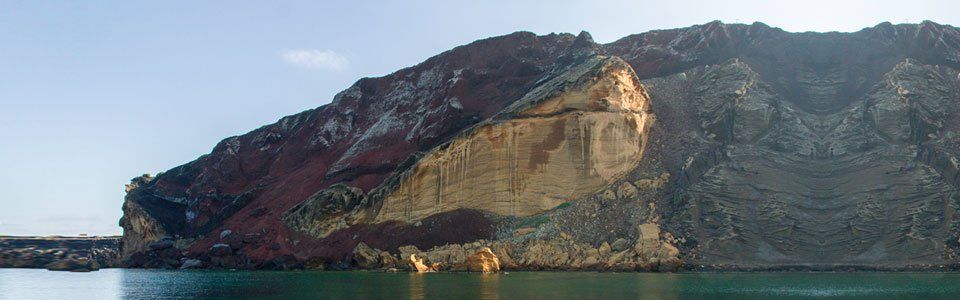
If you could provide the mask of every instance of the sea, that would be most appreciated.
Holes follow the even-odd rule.
[[[507,272],[496,274],[459,273],[391,273],[367,271],[247,271],[108,269],[87,273],[58,272],[36,269],[0,269],[0,299],[839,299],[960,299],[960,273],[689,273],[609,273],[587,272]]]

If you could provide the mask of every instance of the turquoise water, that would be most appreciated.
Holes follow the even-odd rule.
[[[91,273],[71,273],[24,269],[0,269],[0,299],[108,299],[123,298],[146,299],[242,298],[261,299],[266,298],[283,299],[310,298],[321,299],[593,299],[599,298],[658,299],[767,299],[774,298],[797,299],[828,298],[879,299],[960,299],[960,274],[954,273],[731,273],[688,274],[512,272],[508,274],[490,275],[450,273],[426,274],[363,272],[262,272],[196,271],[133,270],[109,269]]]

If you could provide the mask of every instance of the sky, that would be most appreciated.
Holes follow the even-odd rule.
[[[0,1],[0,235],[112,235],[122,233],[118,225],[124,195],[123,186],[139,174],[161,172],[207,154],[220,139],[244,133],[288,115],[329,103],[335,94],[362,77],[382,76],[422,61],[445,50],[479,39],[523,30],[541,34],[588,30],[597,42],[608,43],[626,35],[657,29],[677,28],[719,20],[728,23],[761,22],[790,31],[854,31],[883,22],[914,23],[927,20],[960,26],[960,2],[952,1],[662,1],[124,1]]]

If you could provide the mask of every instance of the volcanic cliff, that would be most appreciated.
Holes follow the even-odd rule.
[[[122,258],[129,267],[178,267],[187,260],[210,267],[251,268],[386,268],[403,265],[400,259],[414,254],[444,269],[464,263],[467,255],[489,247],[505,269],[632,270],[809,268],[918,269],[960,268],[960,206],[958,160],[960,145],[960,30],[931,22],[896,25],[885,23],[853,33],[791,33],[759,23],[749,25],[714,22],[687,28],[655,31],[629,36],[608,44],[596,44],[589,35],[514,33],[461,46],[384,77],[361,79],[326,104],[218,143],[211,153],[155,176],[136,177],[128,186],[124,204]]]

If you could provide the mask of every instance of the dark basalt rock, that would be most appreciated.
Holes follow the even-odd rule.
[[[676,244],[685,267],[698,270],[810,269],[852,268],[874,270],[940,269],[960,265],[960,221],[956,217],[960,202],[960,30],[931,22],[896,25],[885,23],[853,33],[791,33],[759,23],[749,25],[713,23],[632,35],[608,44],[596,44],[588,33],[537,35],[521,32],[479,41],[447,51],[424,62],[383,77],[361,79],[324,106],[287,117],[249,133],[223,140],[206,156],[153,177],[137,177],[129,186],[124,208],[124,259],[138,266],[160,267],[187,254],[208,266],[284,269],[312,266],[339,269],[374,266],[375,248],[395,254],[401,246],[429,247],[493,240],[529,248],[549,239],[548,245],[574,243],[624,253],[643,238],[637,225],[654,222],[660,229],[660,240]],[[511,217],[473,210],[439,213],[412,224],[395,221],[371,224],[385,194],[399,188],[394,175],[411,169],[424,154],[445,144],[473,126],[498,116],[528,93],[596,55],[619,57],[630,65],[645,89],[655,121],[646,131],[644,155],[637,167],[595,194],[535,216]],[[678,266],[672,262],[640,267],[624,263],[609,269],[672,270]],[[495,248],[496,254],[527,253]]]
[[[211,247],[208,253],[212,256],[216,256],[220,257],[225,256],[232,254],[232,248],[230,245],[224,244],[215,244],[215,245]]]
[[[180,261],[180,269],[192,269],[201,268],[203,265],[202,261],[196,259],[182,258]]]
[[[147,248],[152,251],[164,250],[165,249],[172,248],[174,245],[173,241],[169,240],[161,240],[161,241],[150,243]]]
[[[87,257],[70,257],[57,260],[45,265],[46,270],[57,271],[84,272],[98,271],[100,268],[100,264],[95,260],[90,259]]]
[[[355,216],[358,208],[368,205],[367,197],[361,189],[340,184],[336,184],[309,197],[302,203],[289,210],[284,216],[284,221],[289,227],[313,236],[326,236],[335,230],[354,224],[359,216]]]
[[[917,162],[918,146],[928,142],[934,132],[942,134],[942,124],[954,116],[946,111],[956,111],[959,88],[931,67],[916,66],[910,59],[892,66],[877,86],[854,101],[847,100],[845,95],[829,88],[844,84],[830,75],[811,81],[806,94],[816,94],[823,103],[848,103],[840,109],[811,108],[776,95],[762,84],[753,89],[743,89],[742,98],[768,99],[761,108],[773,112],[761,121],[746,121],[739,127],[736,121],[756,119],[757,114],[730,108],[727,116],[704,113],[703,105],[690,108],[702,112],[689,120],[708,125],[688,131],[710,133],[698,142],[702,147],[719,142],[724,144],[725,158],[702,172],[696,182],[680,188],[674,196],[676,214],[666,222],[673,225],[679,236],[687,237],[691,262],[757,265],[809,264],[814,265],[902,265],[920,262],[947,265],[954,250],[946,242],[956,236],[956,221],[952,216],[957,206],[957,186],[939,174],[934,167]],[[710,87],[702,79],[712,71],[707,67],[652,81],[651,93],[656,93],[657,80],[678,81],[684,86],[679,94],[661,97],[660,104],[681,110],[685,98],[725,99],[724,89]],[[725,132],[734,138],[716,139],[720,134],[712,132]],[[751,105],[748,101],[737,99],[737,105]],[[738,139],[744,133],[757,139]],[[951,71],[945,76],[955,78],[957,72]],[[746,69],[741,69],[745,77],[751,73]],[[716,120],[730,120],[727,125]]]

